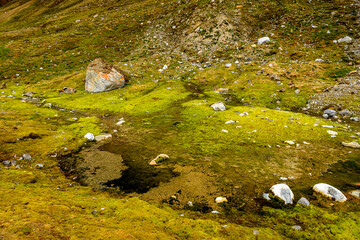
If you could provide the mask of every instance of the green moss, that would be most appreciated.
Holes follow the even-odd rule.
[[[256,107],[234,107],[228,106],[228,110],[215,112],[209,106],[210,104],[199,100],[195,100],[184,104],[185,109],[182,113],[184,120],[178,127],[185,147],[194,152],[200,152],[203,154],[219,154],[223,151],[230,148],[236,152],[242,145],[252,145],[255,147],[262,147],[279,145],[283,145],[285,140],[292,140],[300,144],[304,142],[318,143],[326,141],[340,141],[346,139],[349,134],[344,131],[340,124],[335,124],[331,122],[322,120],[302,114],[290,112],[273,110]],[[334,140],[327,132],[328,128],[321,127],[321,125],[331,125],[337,127],[335,130],[339,132],[339,137]],[[238,116],[246,111],[250,115]],[[231,120],[236,121],[235,123],[224,124]]]
[[[72,95],[64,95],[57,97],[46,100],[66,108],[97,110],[127,113],[136,115],[152,114],[167,109],[174,102],[185,98],[190,94],[184,90],[183,86],[177,83],[170,84],[162,84],[158,85],[150,84],[129,86],[125,86],[125,88],[103,93],[88,93],[82,92]]]

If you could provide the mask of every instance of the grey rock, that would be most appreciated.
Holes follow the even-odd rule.
[[[126,78],[122,71],[116,68],[112,65],[107,62],[104,59],[98,58],[92,62],[88,65],[86,76],[85,89],[86,91],[95,93],[109,91],[115,89],[120,88],[124,86],[126,82]]]
[[[43,168],[45,166],[42,164],[36,164],[35,167],[38,168]]]
[[[347,199],[343,193],[339,190],[332,186],[324,183],[320,183],[315,185],[314,184],[313,190],[316,192],[321,194],[326,197],[335,199],[337,201],[341,202],[345,202]]]
[[[221,102],[217,102],[211,105],[211,107],[216,111],[225,111],[226,109],[225,105]]]
[[[352,114],[350,110],[346,109],[342,110],[339,112],[339,115],[346,116],[346,115],[351,116]]]
[[[309,206],[310,204],[310,203],[306,198],[302,197],[298,200],[298,202],[297,203],[304,206]]]
[[[27,160],[31,160],[32,158],[33,157],[29,154],[24,154],[22,155],[23,159]]]
[[[270,77],[270,79],[276,81],[280,81],[280,79],[279,75],[275,74],[271,74]]]
[[[329,115],[327,114],[323,114],[323,116],[322,114],[323,118],[327,119],[328,117],[329,119]]]
[[[30,91],[28,92],[27,92],[24,94],[22,94],[26,97],[32,97],[37,93]]]
[[[336,115],[337,112],[334,110],[330,109],[326,109],[324,112],[324,114],[327,114],[330,118]]]
[[[3,160],[3,164],[5,167],[9,167],[11,165],[11,161],[5,160],[4,162]]]
[[[253,229],[253,234],[256,235],[260,234],[260,231],[256,229]]]

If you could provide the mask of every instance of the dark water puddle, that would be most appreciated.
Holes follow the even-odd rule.
[[[123,171],[120,178],[114,179],[104,183],[105,186],[118,188],[121,192],[128,193],[136,192],[137,193],[144,193],[157,186],[162,182],[168,182],[170,179],[179,175],[179,173],[173,171],[173,168],[169,167],[161,167],[151,166],[148,164],[151,159],[157,157],[154,153],[142,145],[133,144],[123,141],[116,140],[104,145],[99,148],[102,151],[107,151],[115,154],[119,154],[122,156],[124,163],[127,167],[127,169]]]
[[[150,166],[149,162],[159,154],[156,150],[151,150],[143,145],[123,139],[115,138],[109,143],[99,146],[94,145],[77,154],[64,156],[58,158],[60,167],[66,176],[79,182],[84,185],[90,185],[98,189],[103,189],[116,188],[122,193],[144,193],[164,182],[169,182],[171,178],[181,175],[173,170],[175,168],[162,165],[158,166]],[[123,167],[118,166],[120,163]],[[113,178],[116,174],[117,178]]]
[[[342,190],[346,191],[354,189],[355,186],[356,188],[356,183],[360,183],[360,158],[356,158],[358,159],[353,159],[349,161],[338,162],[331,165],[327,172],[323,173],[323,176],[319,178],[322,181],[331,185],[341,187]]]

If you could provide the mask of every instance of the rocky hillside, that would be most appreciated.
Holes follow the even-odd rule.
[[[359,99],[360,84],[359,5],[357,0],[306,1],[302,0],[241,1],[219,0],[132,0],[128,1],[62,0],[17,0],[0,2],[0,185],[1,191],[0,238],[9,239],[283,239],[359,239],[360,108]]]

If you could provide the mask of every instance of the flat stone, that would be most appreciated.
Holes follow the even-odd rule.
[[[92,62],[88,66],[86,76],[85,89],[86,91],[95,93],[100,92],[104,92],[123,87],[126,82],[126,78],[122,71],[118,69],[112,65],[101,58],[97,58]]]
[[[295,145],[295,142],[290,140],[287,140],[283,142],[286,143],[290,145]]]
[[[284,201],[285,204],[291,204],[293,203],[294,195],[290,188],[287,184],[281,183],[283,184],[278,184],[274,185],[270,188],[270,192],[271,190],[275,196]]]
[[[306,198],[302,197],[298,200],[298,202],[297,203],[304,206],[309,206],[310,204],[310,203]]]
[[[339,135],[338,134],[338,133],[334,131],[330,130],[328,130],[327,133],[333,136]]]
[[[319,184],[314,185],[313,190],[318,193],[322,194],[323,196],[334,199],[337,201],[341,202],[345,202],[347,199],[343,193],[339,190],[332,186],[328,184],[323,183],[319,183]]]
[[[225,124],[229,124],[236,123],[238,121],[230,120],[226,122],[225,123]]]
[[[346,142],[342,142],[342,145],[346,147],[356,148],[360,148],[360,144],[355,141],[351,142],[348,143]]]
[[[112,136],[111,134],[105,134],[103,135],[99,135],[95,136],[95,140],[98,141],[102,141],[113,137]]]
[[[217,102],[211,105],[211,107],[216,111],[225,111],[226,109],[225,105],[221,102]]]

